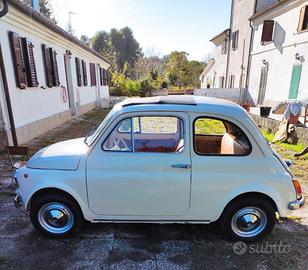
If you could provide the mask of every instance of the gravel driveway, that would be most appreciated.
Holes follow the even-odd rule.
[[[261,242],[244,246],[227,241],[223,237],[216,224],[206,225],[163,225],[141,224],[85,224],[84,228],[78,233],[65,240],[51,240],[41,235],[34,230],[27,215],[21,214],[13,205],[14,192],[6,187],[9,183],[9,175],[5,158],[2,154],[0,177],[0,269],[160,269],[247,269],[308,269],[308,218],[307,209],[295,211],[293,218],[280,220],[272,234]],[[83,136],[106,115],[106,111],[96,110],[60,127],[34,140],[30,144],[32,151],[57,141]],[[308,190],[308,185],[304,184],[304,189]]]

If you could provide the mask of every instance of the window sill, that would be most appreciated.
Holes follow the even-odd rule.
[[[300,31],[297,31],[297,34],[300,34],[308,32],[308,28]]]

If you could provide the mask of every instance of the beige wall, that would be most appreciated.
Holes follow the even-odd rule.
[[[231,33],[236,32],[234,31],[239,30],[239,34],[238,49],[234,50],[232,48],[232,41],[230,47],[230,53],[227,86],[229,82],[229,76],[234,74],[235,78],[234,88],[238,88],[241,87],[240,82],[241,75],[243,74],[242,79],[242,87],[245,87],[245,83],[246,79],[249,54],[249,50],[251,37],[251,30],[248,18],[253,15],[255,3],[255,1],[251,0],[234,0],[233,13],[231,28]]]

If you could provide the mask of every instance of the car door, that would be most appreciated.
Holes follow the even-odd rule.
[[[184,132],[189,123],[189,116],[185,113],[150,113],[123,115],[108,128],[87,159],[87,182],[89,206],[92,211],[99,215],[110,215],[133,219],[135,215],[137,219],[149,217],[155,220],[155,216],[173,216],[182,215],[189,210],[191,177],[189,132]]]

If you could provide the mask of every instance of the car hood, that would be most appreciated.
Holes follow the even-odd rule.
[[[35,169],[47,169],[70,170],[77,170],[81,156],[87,152],[88,146],[84,142],[84,138],[79,138],[77,139],[69,140],[57,143],[44,148],[39,151],[33,156],[31,158],[27,163],[27,167]]]

